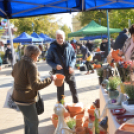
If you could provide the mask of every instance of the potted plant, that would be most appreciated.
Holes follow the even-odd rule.
[[[125,86],[124,91],[127,95],[128,96],[127,103],[130,104],[134,104],[134,84],[128,84],[126,85]]]
[[[73,130],[75,128],[76,124],[76,120],[72,118],[70,118],[67,122],[68,127]]]
[[[103,80],[103,68],[99,68],[101,69],[97,69],[97,74],[99,77],[98,76],[99,80],[99,82],[100,86]]]
[[[108,85],[109,87],[108,94],[111,99],[116,99],[118,97],[119,93],[119,91],[117,89],[118,86],[121,82],[120,77],[114,76],[116,77],[110,77],[109,80]]]

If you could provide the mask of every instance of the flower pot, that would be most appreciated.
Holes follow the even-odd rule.
[[[89,121],[85,121],[83,124],[83,127],[87,128],[89,123]]]
[[[82,127],[78,127],[77,129],[76,127],[76,134],[86,134],[86,129]]]
[[[76,121],[76,129],[78,127],[82,127],[83,119],[84,115],[82,114],[78,114],[80,115],[76,115],[74,118]]]
[[[94,113],[95,109],[88,109],[88,114],[94,116]]]
[[[54,113],[51,117],[52,124],[53,124],[56,129],[58,122],[58,116],[55,114]],[[65,122],[68,121],[69,117],[70,119],[70,114],[66,112],[65,114],[64,112],[64,116]]]
[[[117,90],[113,90],[109,89],[108,92],[108,94],[109,98],[114,99],[116,99],[119,95],[119,91]]]
[[[55,114],[54,113],[51,117],[52,124],[53,124],[56,129],[58,122],[58,116]]]
[[[68,105],[67,107],[66,105],[66,110],[67,108],[70,114],[70,117],[73,117],[79,114],[84,114],[85,111],[86,110],[81,107],[72,106]]]
[[[61,87],[63,84],[65,77],[64,75],[60,74],[56,74],[56,78],[57,77],[55,81],[54,82],[57,87]]]
[[[70,113],[70,117],[72,117],[72,118],[77,115],[84,114],[85,113],[85,109],[81,109],[83,110],[77,113]]]
[[[101,86],[102,80],[103,82],[103,77],[98,77],[99,79],[99,83]]]

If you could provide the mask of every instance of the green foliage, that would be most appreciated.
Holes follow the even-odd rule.
[[[109,89],[114,90],[116,90],[118,86],[121,82],[120,77],[115,77],[117,76],[113,77],[110,77],[109,80],[109,84],[108,82],[109,88]]]
[[[129,26],[128,27],[128,22],[129,18],[131,20],[131,24],[133,24],[134,22],[133,13],[134,15],[134,10],[132,9],[122,9],[120,10],[111,10],[109,13],[109,24],[110,28],[121,28],[123,30],[124,28],[128,28]],[[101,23],[102,26],[107,26],[107,23],[106,10],[100,11],[96,10],[98,11],[90,11],[79,13],[78,13],[76,17],[78,20],[79,21],[81,22],[81,26],[83,27],[90,23],[91,20],[93,20],[97,22],[99,24]],[[116,38],[118,35],[118,33],[115,33],[111,35],[112,38]]]
[[[90,21],[93,20],[99,24],[101,23],[101,25],[106,26],[107,25],[106,20],[106,11],[100,11],[102,12],[98,11],[89,11],[85,12],[81,12],[83,13],[78,17],[78,19],[81,23],[81,26],[85,26],[85,25],[89,24]]]
[[[124,68],[122,65],[118,64],[117,63],[117,67],[122,81],[125,82],[130,82],[131,80],[131,70],[130,66],[127,66],[127,68]]]
[[[23,32],[28,32],[26,33],[31,34],[33,31],[39,34],[40,33],[44,33],[48,35],[52,38],[55,38],[55,33],[59,28],[59,26],[56,21],[55,23],[54,20],[55,18],[54,17],[49,15],[50,16],[43,16],[35,17],[27,18],[23,18],[11,20],[11,24],[12,22],[15,26],[16,27],[18,28],[18,31],[14,33],[17,35],[17,36],[21,34]],[[32,24],[33,22],[34,26],[32,28]]]
[[[68,40],[68,35],[71,31],[69,27],[65,24],[65,25],[62,26],[61,29],[62,30],[65,32],[65,40]]]
[[[97,69],[97,75],[101,77],[103,76],[103,68],[99,68],[101,69]]]
[[[76,120],[72,118],[71,117],[67,123],[68,127],[71,129],[75,127],[76,125]]]
[[[132,84],[128,85],[125,85],[125,86],[124,90],[127,95],[128,95],[130,100],[134,100],[134,85],[130,85]]]
[[[101,42],[102,42],[101,39],[96,39],[94,42],[95,46],[100,46]]]

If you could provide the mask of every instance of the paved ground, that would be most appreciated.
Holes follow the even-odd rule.
[[[3,107],[8,89],[11,88],[13,80],[13,79],[10,74],[11,74],[11,68],[8,68],[1,71],[0,72],[0,134],[24,134],[24,130],[23,128],[24,126],[22,114],[20,112],[16,112],[15,110],[4,108]],[[90,106],[93,101],[97,98],[99,97],[99,88],[97,76],[96,74],[86,75],[88,76],[83,75],[83,74],[76,70],[76,74],[77,90],[79,98],[79,101],[84,103],[86,107]],[[53,113],[53,108],[56,102],[57,102],[56,93],[56,88],[53,83],[50,86],[40,91],[42,95],[44,100],[45,112],[41,115],[39,117],[40,122],[39,127],[39,134],[53,134],[54,130],[54,128],[53,126],[50,118]],[[51,69],[46,63],[38,63],[38,68],[42,79],[43,78],[46,76],[49,76],[48,73]],[[65,100],[66,102],[70,102],[72,100],[69,89],[68,85],[66,83],[65,88]]]

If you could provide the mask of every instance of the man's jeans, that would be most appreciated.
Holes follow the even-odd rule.
[[[75,76],[71,76],[69,80],[65,80],[69,85],[70,90],[72,95],[73,101],[75,103],[79,102],[78,101],[77,93],[76,86]],[[62,96],[63,94],[64,96],[64,82],[63,85],[61,87],[57,87],[57,96],[58,102],[61,102]]]
[[[25,130],[25,134],[38,134],[38,124],[39,124],[37,112],[36,105],[34,102],[34,104],[27,106],[22,106],[18,105],[18,106],[24,117],[24,122]]]

